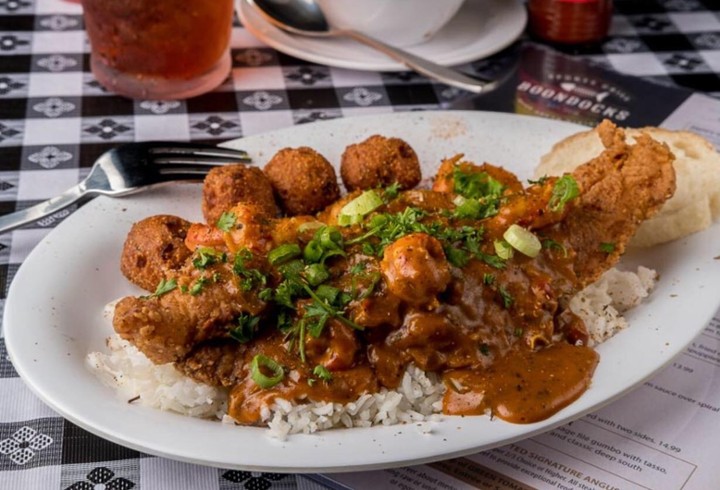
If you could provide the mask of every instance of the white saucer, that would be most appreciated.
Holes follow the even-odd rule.
[[[522,34],[527,20],[525,5],[520,0],[467,0],[453,19],[428,42],[407,48],[411,52],[442,65],[456,65],[489,56],[508,46]],[[344,68],[377,71],[399,71],[408,70],[405,66],[372,49],[351,40],[338,38],[322,39],[290,35],[271,25],[244,0],[236,0],[237,12],[244,27],[257,38],[281,52],[311,62]]]

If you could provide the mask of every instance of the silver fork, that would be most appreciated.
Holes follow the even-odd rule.
[[[0,216],[0,234],[53,214],[87,197],[102,195],[117,197],[132,194],[153,186],[169,182],[183,180],[201,180],[211,168],[224,163],[251,163],[247,152],[191,143],[165,142],[142,142],[126,144],[110,150],[101,155],[93,165],[87,177],[75,186],[58,196],[23,210]]]

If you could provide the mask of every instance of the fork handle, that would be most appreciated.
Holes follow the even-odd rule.
[[[6,215],[0,216],[0,234],[4,233],[24,225],[38,220],[53,214],[77,202],[86,195],[86,189],[82,184],[78,184],[61,194],[48,200],[28,208],[12,213]]]

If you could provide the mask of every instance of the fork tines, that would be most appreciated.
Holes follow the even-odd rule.
[[[177,157],[167,156],[168,157],[153,158],[152,163],[164,166],[168,166],[175,165],[179,167],[185,168],[185,166],[195,166],[204,168],[207,172],[210,168],[227,163],[247,163],[251,161],[248,159],[241,159],[237,158],[233,159],[226,158],[208,157],[199,156],[195,157],[175,156]]]
[[[170,143],[172,144],[149,146],[148,151],[154,157],[153,161],[158,164],[169,163],[182,163],[213,164],[237,162],[240,163],[249,163],[252,161],[246,151],[209,146],[205,146],[189,143]]]

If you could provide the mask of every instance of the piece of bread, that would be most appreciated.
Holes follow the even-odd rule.
[[[673,197],[667,201],[658,214],[641,225],[637,233],[630,242],[630,246],[645,247],[670,241],[704,229],[720,217],[720,155],[709,141],[697,134],[685,131],[676,131],[653,127],[635,129],[626,129],[626,136],[630,141],[634,141],[634,135],[644,132],[656,140],[667,144],[676,158],[674,165],[676,176],[677,188]],[[535,172],[535,178],[545,175],[561,175],[590,160],[602,152],[603,148],[596,131],[592,129],[572,135],[555,144],[549,152],[543,156]]]

